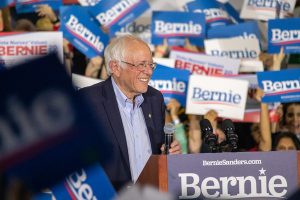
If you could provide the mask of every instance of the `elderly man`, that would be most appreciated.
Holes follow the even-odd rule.
[[[91,101],[93,106],[99,118],[101,124],[104,128],[103,133],[110,143],[111,148],[107,149],[102,149],[103,153],[111,154],[110,159],[102,160],[100,162],[116,189],[118,189],[127,183],[136,181],[151,154],[160,154],[163,147],[164,137],[163,131],[165,114],[165,107],[162,95],[159,91],[149,86],[148,83],[156,66],[152,58],[152,54],[147,44],[140,39],[130,35],[126,35],[115,39],[107,46],[104,53],[107,71],[109,75],[108,79],[95,85],[82,89],[81,93],[86,94]],[[181,150],[177,141],[174,141],[171,145],[170,154],[178,154]]]

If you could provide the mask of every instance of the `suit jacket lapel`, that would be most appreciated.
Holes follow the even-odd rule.
[[[144,101],[141,106],[142,108],[143,113],[147,128],[149,135],[152,151],[154,154],[158,152],[156,152],[157,146],[156,148],[156,143],[154,135],[155,135],[154,126],[152,116],[153,118],[151,111],[151,102],[148,100],[150,99],[145,96],[147,95],[143,95],[144,99]]]
[[[116,139],[121,149],[121,152],[124,157],[127,164],[129,168],[130,169],[128,152],[126,138],[122,121],[116,98],[111,81],[111,77],[106,80],[106,83],[103,92],[106,94],[102,94],[107,98],[104,102],[104,107],[106,112],[109,119],[110,124]]]

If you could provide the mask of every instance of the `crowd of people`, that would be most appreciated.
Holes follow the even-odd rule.
[[[290,104],[285,104],[278,106],[277,111],[280,116],[279,122],[272,122],[269,128],[268,105],[261,102],[261,119],[259,124],[248,124],[236,125],[241,128],[238,133],[241,141],[247,140],[247,143],[243,142],[239,146],[239,151],[258,150],[267,151],[273,149],[279,149],[275,146],[281,141],[275,140],[275,136],[280,135],[284,132],[294,133],[299,139],[300,131],[300,105],[296,103]],[[167,105],[166,122],[174,122],[176,126],[176,137],[180,142],[183,153],[196,153],[204,151],[201,133],[199,122],[200,118],[206,118],[210,120],[215,132],[219,136],[219,143],[226,138],[219,127],[218,122],[218,114],[213,110],[209,111],[205,116],[198,116],[186,115],[184,109],[176,99],[172,99]],[[38,31],[57,31],[60,25],[59,13],[54,11],[50,6],[45,4],[37,6],[36,13],[22,14],[17,14],[14,7],[10,7],[2,8],[0,14],[0,27],[2,32],[25,31],[31,32]],[[107,80],[108,76],[103,57],[99,56],[89,59],[74,47],[64,38],[63,48],[64,50],[64,62],[67,69],[70,73],[80,74],[85,76],[103,80]],[[265,70],[280,70],[282,66],[286,67],[287,57],[282,50],[279,54],[272,55],[262,52],[260,58],[264,65]],[[171,48],[165,41],[163,45],[156,46],[152,53],[155,58],[167,58]],[[203,48],[192,45],[187,39],[184,48],[189,51],[196,52],[204,52]],[[257,90],[257,100],[260,101],[262,95],[260,90]],[[297,149],[298,145],[294,142],[294,149]],[[299,7],[299,2],[297,2],[296,7]],[[285,134],[285,138],[290,136]]]
[[[283,103],[273,108],[277,119],[270,121],[270,109],[268,104],[261,102],[261,99],[264,94],[260,87],[255,90],[255,98],[260,104],[260,119],[259,123],[247,123],[239,122],[235,123],[237,133],[239,140],[238,147],[238,151],[263,151],[300,150],[300,102]],[[117,97],[119,110],[121,114],[122,122],[128,120],[127,115],[134,115],[136,122],[141,122],[141,109],[135,113],[132,111],[126,111],[126,105],[121,104],[122,97],[121,93],[116,92],[119,85],[121,91],[126,93],[126,103],[132,103],[137,96],[147,91],[146,86],[139,83],[137,89],[135,83],[130,83],[130,77],[136,75],[132,72],[125,72],[119,69],[121,64],[115,61],[121,58],[110,58],[110,60],[105,60],[110,56],[114,56],[114,50],[110,49],[106,51],[111,55],[105,57],[97,56],[93,58],[89,59],[74,47],[71,43],[64,39],[63,47],[64,53],[64,63],[69,73],[80,74],[89,77],[102,80],[111,84],[110,78],[114,80],[110,88],[121,96]],[[177,144],[173,145],[173,153],[203,153],[210,152],[209,145],[205,143],[203,134],[199,123],[201,119],[208,119],[213,127],[213,131],[216,135],[219,144],[226,143],[226,136],[220,125],[222,120],[218,115],[217,111],[213,110],[208,111],[205,115],[193,115],[185,113],[185,108],[180,105],[179,101],[173,98],[166,105],[166,113],[161,113],[161,117],[165,116],[164,123],[172,122],[175,126],[175,138],[181,146],[181,150],[177,148]],[[2,32],[25,31],[29,32],[40,31],[58,31],[60,24],[59,13],[53,11],[49,5],[38,5],[35,13],[25,14],[17,14],[14,7],[2,8],[0,12],[0,29]],[[146,161],[139,163],[138,160],[139,155],[132,149],[128,149],[130,157],[128,158],[131,168],[126,169],[127,162],[119,163],[117,159],[115,164],[116,168],[108,167],[106,171],[112,179],[122,185],[124,181],[128,181],[131,179],[135,182],[140,172]],[[149,152],[159,154],[160,146],[156,146],[155,141],[158,145],[163,143],[162,138],[157,138],[153,141],[147,137],[147,132],[139,141],[139,145],[134,146],[135,143],[127,143],[132,139],[128,133],[131,131],[136,131],[145,130],[149,125],[146,119],[146,124],[135,124],[131,127],[124,128],[127,144],[139,149],[144,149],[152,147],[152,151],[144,151],[143,158],[149,158]],[[138,54],[139,58],[146,57],[147,62],[143,67],[143,75],[137,75],[139,80],[150,79],[154,68],[152,60],[152,56],[158,58],[168,58],[171,47],[164,41],[164,45],[155,46],[150,55]],[[279,54],[270,55],[264,52],[259,56],[266,71],[277,71],[287,67],[288,56],[281,50]],[[133,54],[140,51],[147,52],[148,47],[143,47],[144,43],[135,39],[129,39],[125,37],[124,41],[120,41],[111,39],[111,48],[115,48],[117,44],[128,40],[132,40],[131,47],[126,50]],[[100,87],[86,90],[84,88],[82,93],[88,93],[96,104],[95,108],[99,108],[98,102],[98,97],[94,96],[97,90],[102,90],[101,87],[103,86],[105,91],[105,84]],[[185,46],[181,47],[189,51],[203,53],[203,48],[192,45],[186,40]],[[119,60],[127,65],[137,65],[123,60]],[[99,110],[100,117],[104,117],[106,115]],[[155,102],[158,104],[153,106],[161,108],[160,102]],[[151,95],[158,95],[154,91],[150,90]],[[164,128],[155,124],[156,128],[160,129]],[[119,156],[116,152],[113,152],[115,158]],[[140,102],[146,102],[148,97],[144,99]],[[120,169],[121,164],[123,166],[124,172]],[[133,104],[133,108],[141,106]],[[124,114],[120,107],[124,106]],[[297,1],[296,8],[300,3]],[[227,151],[225,147],[222,151]],[[134,95],[130,98],[128,95]],[[106,116],[103,121],[107,120]],[[129,78],[125,80],[125,76]]]

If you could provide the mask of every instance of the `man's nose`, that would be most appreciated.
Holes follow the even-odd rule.
[[[151,76],[153,73],[153,69],[149,66],[151,65],[147,65],[144,70],[144,74],[145,73]]]

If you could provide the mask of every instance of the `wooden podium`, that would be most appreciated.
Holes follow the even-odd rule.
[[[165,155],[152,155],[149,159],[145,167],[142,172],[137,181],[140,185],[151,185],[159,189],[159,191],[166,192],[168,191],[168,175],[167,160],[167,156]]]
[[[251,159],[261,159],[261,164],[253,166],[255,173],[252,175],[256,180],[259,185],[259,180],[258,176],[263,176],[269,181],[271,177],[268,176],[275,170],[277,176],[278,169],[275,165],[282,165],[279,170],[280,173],[289,180],[294,177],[293,185],[291,190],[287,187],[289,196],[292,190],[300,187],[300,152],[292,152],[288,153],[284,152],[241,152],[239,153],[224,153],[210,154],[212,153],[204,154],[192,154],[178,155],[175,157],[163,155],[152,155],[149,159],[146,165],[138,179],[137,183],[141,185],[149,185],[153,186],[162,192],[170,192],[174,191],[174,182],[175,178],[178,178],[178,174],[174,174],[174,168],[181,167],[182,171],[186,171],[191,172],[191,166],[199,169],[198,174],[201,180],[206,179],[208,172],[216,170],[223,174],[223,166],[214,167],[208,166],[204,167],[199,165],[205,165],[200,161],[207,160],[228,159],[228,160],[237,158],[238,160]],[[285,175],[286,169],[282,167],[289,163],[288,161],[293,161],[292,176]],[[230,175],[224,175],[227,176],[235,176],[236,173],[235,166],[226,166],[234,169]],[[251,165],[246,165],[240,164],[238,167],[245,171],[247,167],[251,167]],[[257,174],[261,172],[266,171],[266,174]],[[216,180],[221,181],[216,174]],[[241,173],[237,176],[243,176]],[[286,156],[290,157],[286,160]],[[268,187],[265,191],[269,191]],[[258,198],[257,196],[252,199]],[[174,160],[178,160],[175,163]],[[219,172],[213,172],[217,174]],[[211,175],[209,176],[215,178]]]

